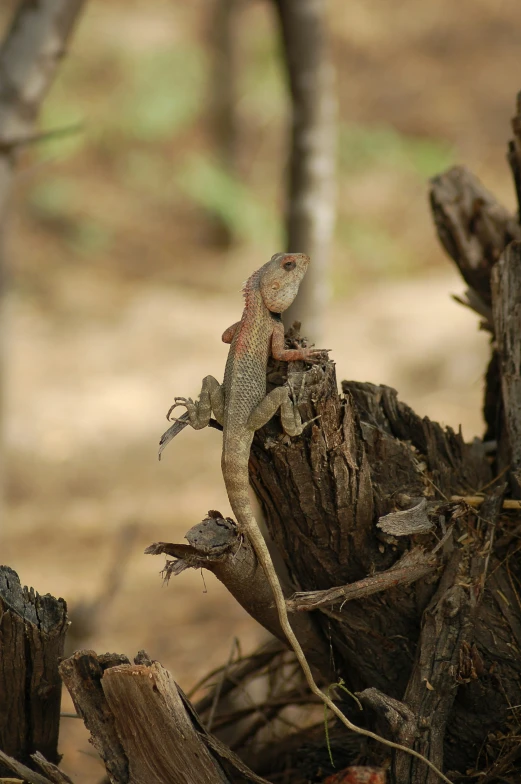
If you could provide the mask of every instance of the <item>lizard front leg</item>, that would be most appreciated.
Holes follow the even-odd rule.
[[[305,361],[311,364],[322,361],[328,350],[324,349],[305,348],[289,349],[285,349],[285,343],[284,328],[282,323],[276,323],[273,330],[271,344],[271,353],[274,359],[280,360],[288,362],[295,361]]]
[[[170,409],[167,415],[167,419],[172,419],[170,415],[176,407],[182,405],[186,407],[188,416],[189,424],[196,430],[201,429],[208,426],[212,412],[219,424],[223,425],[224,413],[224,394],[222,386],[213,376],[208,376],[203,379],[201,391],[198,400],[194,401],[190,398],[176,397],[173,405]]]
[[[226,344],[231,344],[234,336],[237,330],[241,324],[241,321],[238,321],[226,329],[222,336],[222,341]]]

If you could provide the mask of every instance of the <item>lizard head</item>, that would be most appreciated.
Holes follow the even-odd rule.
[[[268,310],[274,313],[282,313],[291,305],[295,298],[302,280],[310,263],[310,259],[307,255],[299,253],[277,253],[260,270],[259,286],[262,298]]]

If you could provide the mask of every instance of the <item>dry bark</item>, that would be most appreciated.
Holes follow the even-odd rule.
[[[515,498],[521,498],[521,322],[521,242],[513,242],[505,250],[492,272],[492,304],[503,408],[506,427],[505,440],[508,444],[505,465],[498,464],[499,469],[509,465],[513,494]]]
[[[463,166],[453,168],[431,180],[430,201],[438,236],[445,250],[452,259],[469,287],[463,298],[455,297],[458,301],[474,310],[483,318],[482,327],[490,331],[494,331],[492,307],[491,271],[510,241],[521,239],[521,228],[517,219],[486,190],[476,177]],[[483,410],[486,427],[484,441],[502,441],[503,412],[501,396],[501,382],[498,353],[492,343],[491,357],[486,371]],[[511,153],[510,158],[512,164],[514,160]]]
[[[295,592],[288,602],[288,608],[300,611],[309,611],[325,605],[330,605],[341,600],[342,605],[351,600],[363,598],[399,585],[408,585],[429,575],[436,567],[436,561],[435,556],[425,552],[422,547],[416,547],[406,553],[394,564],[387,570],[370,576],[351,584],[322,591]]]
[[[42,597],[32,589],[22,588],[17,574],[7,566],[1,566],[0,574],[0,747],[4,753],[30,767],[35,765],[30,755],[39,752],[52,763],[58,763],[60,758],[57,751],[60,714],[61,682],[58,671],[58,662],[63,653],[67,622],[66,603],[47,594]]]
[[[509,242],[521,238],[521,229],[517,220],[480,182],[465,166],[456,166],[431,180],[430,201],[438,236],[447,254],[452,258],[473,294],[481,301],[482,311],[477,310],[485,317],[489,316],[492,301],[490,277],[492,268]]]
[[[300,288],[299,296],[285,314],[285,324],[292,324],[294,320],[304,321],[309,335],[315,342],[320,341],[323,315],[327,306],[327,270],[335,216],[335,131],[336,101],[333,66],[329,56],[326,16],[326,4],[324,0],[274,0],[280,27],[291,98],[291,144],[286,211],[286,249],[291,252],[302,252],[311,256],[313,262]]]
[[[273,600],[271,588],[249,542],[239,536],[235,523],[229,518],[223,519],[219,512],[211,511],[206,519],[191,529],[185,536],[190,544],[155,543],[144,551],[149,554],[165,554],[174,556],[175,560],[168,563],[165,572],[167,579],[173,574],[179,574],[187,568],[206,568],[215,574],[250,615],[282,642],[286,641]],[[307,615],[300,615],[292,619],[292,626],[299,641],[311,663],[324,670],[324,663],[328,658],[328,647],[326,641],[315,627],[312,619]],[[282,588],[287,597],[291,594],[291,588],[282,578]]]
[[[509,700],[521,697],[518,679],[521,669],[507,653],[509,644],[518,647],[516,613],[511,610],[507,629],[497,612],[496,597],[490,590],[482,594],[483,570],[491,557],[495,577],[504,575],[504,566],[494,557],[487,527],[481,522],[491,516],[482,508],[478,513],[462,502],[446,502],[453,495],[471,495],[492,481],[490,461],[480,444],[465,444],[462,436],[418,416],[398,400],[393,389],[365,384],[343,382],[344,398],[336,396],[333,367],[329,365],[305,373],[309,398],[302,408],[305,419],[321,416],[306,435],[289,443],[280,439],[275,421],[256,437],[251,456],[251,481],[263,506],[267,525],[299,589],[319,588],[331,592],[336,606],[323,609],[318,621],[329,638],[339,674],[353,691],[373,687],[390,699],[411,700],[413,713],[437,716],[438,725],[429,737],[421,736],[417,748],[439,766],[444,752],[446,769],[464,770],[475,762],[474,750],[494,728],[506,727]],[[350,582],[352,591],[372,580],[371,573],[385,573],[413,546],[442,539],[446,541],[436,554],[435,570],[408,587],[395,586],[383,593],[342,605],[348,590],[337,587]],[[433,532],[392,536],[377,531],[376,520],[398,509],[417,509],[421,498],[425,498]],[[426,668],[426,636],[438,646],[432,650],[429,677],[438,705],[436,712],[428,700],[419,705],[412,695],[428,689],[411,662],[411,654],[417,649]],[[458,676],[468,645],[478,665],[468,682]],[[485,676],[493,662],[503,661],[501,677],[503,692],[498,698],[497,682]],[[465,723],[469,702],[472,706],[471,720]],[[458,621],[450,624],[452,610]],[[453,526],[452,537],[443,536]]]
[[[20,780],[18,776],[22,777],[23,781],[29,784],[74,784],[70,778],[61,770],[55,765],[49,762],[38,752],[31,756],[33,763],[45,773],[45,776],[32,769],[1,751],[0,752],[0,761],[6,769],[16,774],[18,778],[10,778],[4,777],[0,778],[0,782],[7,784],[19,784]]]
[[[152,662],[144,652],[140,652],[132,665],[124,656],[113,654],[98,656],[93,651],[79,651],[61,664],[60,671],[78,712],[82,717],[91,735],[91,741],[102,757],[112,784],[229,784],[228,768],[259,784],[267,783],[247,768],[236,755],[202,727],[196,713],[169,673],[157,662]]]
[[[509,143],[508,150],[508,161],[510,165],[513,177],[516,193],[518,205],[518,217],[521,217],[521,92],[517,94],[516,103],[516,112],[512,120],[512,126],[514,137]]]
[[[454,534],[438,553],[437,571],[447,575],[436,596],[437,572],[407,588],[395,587],[380,596],[350,602],[342,612],[334,608],[323,617],[341,675],[351,689],[376,688],[389,698],[407,701],[418,675],[411,667],[411,653],[417,647],[426,656],[425,635],[450,651],[452,666],[442,667],[433,649],[430,674],[436,700],[446,693],[445,707],[437,713],[440,724],[431,738],[421,738],[419,749],[438,765],[444,752],[447,767],[462,771],[476,762],[474,752],[493,729],[506,728],[509,700],[519,698],[519,667],[508,646],[519,646],[514,597],[508,620],[497,616],[497,593],[488,589],[482,596],[483,572],[491,557],[495,579],[505,580],[504,561],[493,555],[489,533],[481,522],[491,517],[485,504],[478,513],[463,503],[445,501],[456,493],[467,494],[490,483],[492,477],[486,452],[477,445],[466,445],[460,436],[414,414],[408,407],[398,403],[394,390],[344,382],[345,399],[327,396],[321,383],[312,395],[314,400],[304,414],[310,418],[320,412],[321,418],[308,438],[285,444],[264,433],[257,438],[252,453],[252,482],[263,505],[268,526],[300,588],[319,586],[334,591],[339,584],[359,580],[370,582],[373,570],[385,572],[414,542],[432,541],[434,534],[417,534],[403,538],[376,534],[374,521],[394,507],[414,507],[421,494],[427,499],[437,538],[454,525]],[[502,695],[498,695],[497,680],[486,675],[499,659],[501,666]],[[468,679],[459,674],[466,659],[477,662]],[[448,608],[453,608],[458,621],[454,630],[445,619]],[[451,547],[460,566],[449,569]],[[325,368],[323,383],[327,386],[331,369]],[[419,635],[421,618],[431,619]],[[338,605],[346,591],[339,591],[336,599]],[[427,701],[421,708],[430,715]],[[413,709],[422,713],[412,697]],[[420,677],[421,689],[429,691]],[[474,534],[466,539],[468,527]]]
[[[476,667],[481,668],[480,658],[473,640],[475,622],[485,583],[495,529],[501,510],[506,483],[497,487],[483,505],[480,515],[483,525],[481,541],[484,546],[472,554],[450,542],[452,551],[435,595],[423,615],[422,628],[414,664],[403,700],[414,717],[414,732],[411,737],[411,726],[406,729],[417,751],[430,750],[430,759],[437,765],[443,766],[445,735],[450,714],[459,685],[479,677]],[[431,773],[399,753],[395,765],[395,778],[417,784],[434,784],[435,780]]]

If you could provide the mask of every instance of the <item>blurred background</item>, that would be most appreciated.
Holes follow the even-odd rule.
[[[268,0],[237,1],[234,22],[237,91],[236,175],[225,172],[216,160],[207,123],[212,71],[209,0],[88,0],[38,123],[41,130],[82,123],[81,131],[30,147],[18,164],[6,238],[10,277],[6,303],[7,373],[6,402],[7,480],[1,560],[19,572],[22,582],[66,598],[72,609],[95,599],[111,579],[120,584],[81,646],[133,655],[142,647],[169,668],[184,689],[228,658],[234,636],[246,652],[263,639],[263,633],[210,575],[185,573],[164,587],[159,573],[164,561],[141,553],[154,540],[176,541],[211,508],[230,513],[219,468],[220,434],[213,430],[183,432],[157,463],[157,446],[174,395],[197,395],[204,374],[222,375],[227,349],[220,341],[222,331],[241,316],[241,282],[283,245],[283,211],[289,108],[274,11]],[[474,316],[449,298],[464,288],[436,241],[427,201],[427,178],[455,163],[465,163],[512,211],[516,202],[505,155],[519,79],[521,20],[516,0],[442,0],[424,5],[411,0],[328,0],[327,11],[339,106],[337,172],[338,210],[330,270],[331,301],[324,318],[325,343],[337,363],[338,377],[392,385],[415,410],[463,431],[468,440],[481,432],[481,390],[489,345]],[[65,768],[79,784],[98,780],[102,770],[90,751],[80,722],[63,719]],[[16,3],[4,1],[0,8],[0,28],[4,32]],[[208,216],[217,216],[221,234],[235,237],[228,248]]]

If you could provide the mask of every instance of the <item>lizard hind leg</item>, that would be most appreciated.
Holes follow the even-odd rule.
[[[176,397],[173,404],[168,413],[167,418],[171,419],[170,414],[177,406],[185,406],[188,415],[189,423],[194,429],[198,430],[208,426],[212,412],[219,424],[223,425],[224,411],[224,393],[221,384],[212,376],[208,376],[203,379],[201,391],[198,400],[194,402],[191,398]]]
[[[260,402],[251,414],[248,421],[248,428],[251,430],[257,430],[264,426],[276,413],[280,409],[282,427],[285,433],[290,436],[297,436],[301,434],[304,428],[298,408],[298,403],[293,400],[290,394],[290,389],[286,386],[281,386],[274,389],[266,395],[264,399]]]

